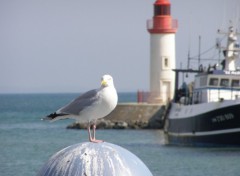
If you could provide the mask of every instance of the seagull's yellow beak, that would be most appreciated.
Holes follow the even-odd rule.
[[[102,86],[107,86],[108,85],[107,82],[108,81],[102,80],[101,83]]]

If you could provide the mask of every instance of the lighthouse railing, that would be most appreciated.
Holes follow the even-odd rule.
[[[147,19],[147,25],[146,23],[147,27],[148,30],[155,29],[161,29],[159,30],[163,29],[166,29],[166,26],[156,25],[154,25],[154,20],[153,19],[149,19],[148,21]],[[172,19],[171,24],[169,27],[169,29],[177,29],[178,27],[178,20],[176,19]]]

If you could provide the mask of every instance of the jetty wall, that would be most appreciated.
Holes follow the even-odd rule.
[[[159,129],[163,127],[163,115],[166,107],[158,104],[136,103],[119,103],[117,106],[109,115],[104,118],[97,121],[97,128],[110,129]],[[86,124],[78,124],[74,123],[74,124],[68,126],[67,128],[77,128],[79,129],[86,128]]]

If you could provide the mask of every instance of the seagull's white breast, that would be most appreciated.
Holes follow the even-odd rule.
[[[93,120],[105,117],[106,116],[112,112],[115,108],[117,104],[118,100],[118,98],[117,93],[115,88],[111,86],[112,87],[107,87],[103,88],[98,92],[99,94],[99,99],[91,106],[82,111],[79,115],[80,115],[80,117],[78,121],[86,121]]]

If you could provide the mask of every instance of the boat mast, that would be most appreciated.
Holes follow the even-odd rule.
[[[237,35],[240,35],[236,30],[235,32],[233,26],[231,26],[230,28],[229,26],[229,31],[227,33],[222,31],[218,30],[218,33],[223,34],[227,34],[228,36],[227,47],[225,48],[223,48],[223,50],[225,58],[225,69],[223,70],[230,71],[235,71],[236,69],[236,63],[239,56],[239,50],[240,52],[239,44],[237,44]]]
[[[201,36],[199,34],[199,45],[198,52],[199,50],[198,57],[198,68],[200,66],[200,62],[201,58],[200,60],[201,52]]]

